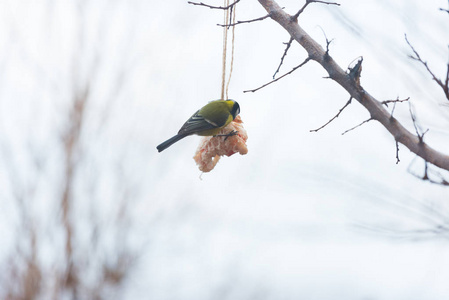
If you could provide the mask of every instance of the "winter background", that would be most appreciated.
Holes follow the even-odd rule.
[[[222,158],[213,171],[202,175],[192,159],[200,137],[188,137],[160,154],[155,146],[174,135],[187,118],[205,103],[220,97],[222,44],[222,11],[190,5],[186,1],[88,0],[4,0],[0,2],[0,182],[0,297],[15,299],[75,299],[445,299],[449,298],[448,189],[419,179],[412,174],[424,174],[424,163],[400,145],[400,163],[396,164],[395,140],[378,123],[370,122],[344,135],[340,134],[370,117],[355,100],[333,123],[316,133],[309,132],[327,122],[350,99],[347,93],[331,80],[318,64],[311,62],[282,80],[254,93],[242,93],[270,81],[289,39],[288,33],[270,19],[236,27],[234,67],[228,95],[240,103],[241,115],[248,134],[249,154]],[[363,55],[362,86],[379,100],[410,98],[421,129],[427,130],[426,141],[438,150],[449,153],[449,108],[442,92],[422,66],[407,57],[412,53],[404,38],[404,33],[437,76],[444,78],[449,57],[449,15],[438,8],[448,9],[447,1],[369,1],[341,0],[339,5],[310,4],[298,22],[315,39],[325,46],[324,32],[331,42],[330,53],[344,70]],[[237,6],[237,20],[248,20],[267,14],[257,1],[243,0]],[[293,43],[280,74],[288,71],[305,59],[305,51]],[[407,103],[397,104],[394,115],[410,129],[414,130]],[[291,15],[301,7],[304,1],[277,1]],[[215,0],[206,3],[221,5]]]

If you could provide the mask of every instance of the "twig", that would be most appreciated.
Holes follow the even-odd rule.
[[[449,62],[447,65],[446,77],[444,87],[442,87],[444,92],[445,92],[445,94],[448,101],[449,99]]]
[[[299,16],[305,9],[309,4],[314,3],[321,3],[329,5],[335,5],[340,6],[340,4],[334,2],[330,2],[317,0],[306,0],[306,2],[300,10],[294,15],[292,17],[293,20],[297,20],[297,19]]]
[[[329,55],[329,45],[332,43],[333,39],[329,40],[322,27],[320,25],[319,29],[320,28],[325,38],[326,42],[326,48],[325,57],[328,57]]]
[[[436,173],[436,176],[439,177],[439,181],[436,180],[431,178],[429,175],[429,174],[432,170],[429,168],[427,160],[426,162],[425,160],[424,173],[422,176],[410,171],[409,169],[409,173],[418,178],[424,181],[427,181],[433,184],[436,184],[445,186],[449,186],[449,181],[446,180],[439,172],[433,171],[433,173]]]
[[[255,89],[251,90],[247,90],[243,91],[244,93],[251,92],[255,92],[275,82],[292,73],[297,69],[301,67],[307,63],[307,62],[312,58],[308,57],[299,65],[295,67],[290,71],[287,73],[271,81]]]
[[[381,104],[386,106],[387,108],[389,103],[394,103],[393,106],[390,116],[390,119],[393,118],[393,114],[397,103],[399,103],[409,101],[410,97],[409,97],[405,99],[399,99],[399,97],[395,100],[386,100],[381,102]]]
[[[373,234],[385,236],[396,239],[415,241],[427,240],[437,238],[448,238],[449,228],[444,225],[436,225],[427,229],[422,229],[406,230],[388,227],[383,226],[379,225],[363,224],[356,224],[355,228],[369,232]]]
[[[273,76],[273,78],[274,80],[277,73],[278,73],[283,63],[284,59],[285,58],[290,47],[293,41],[293,40],[292,36],[289,41],[289,42],[283,44],[286,44],[286,49],[285,49],[279,65]]]
[[[449,182],[444,178],[443,177],[441,174],[435,171],[439,177],[440,181],[434,181],[436,180],[429,179],[429,182],[445,186],[449,186]]]
[[[442,88],[446,98],[449,100],[449,63],[447,64],[447,68],[445,82],[443,83],[441,79],[437,78],[433,72],[430,69],[427,63],[428,62],[423,61],[419,54],[411,44],[408,39],[406,33],[405,35],[405,39],[407,43],[410,47],[414,54],[414,57],[413,55],[409,55],[410,58],[419,62],[426,68],[427,72],[431,75],[433,80]]]
[[[418,127],[416,123],[416,118],[412,110],[412,107],[410,102],[409,104],[409,111],[415,130],[415,131],[421,143],[423,142],[422,138],[418,130]]]
[[[416,117],[412,109],[412,106],[410,101],[409,103],[409,111],[411,118],[412,119],[416,134],[418,138],[420,143],[424,143],[424,135],[430,130],[428,129],[421,134],[419,129],[418,126],[417,122]]]
[[[445,9],[441,8],[438,10],[443,11],[444,11],[448,13],[449,15],[449,9]],[[448,3],[449,5],[449,0]]]
[[[381,102],[381,104],[382,104],[388,107],[389,102],[390,103],[394,103],[403,102],[409,101],[410,97],[409,97],[405,99],[401,99],[397,98],[396,100],[386,100]]]
[[[370,121],[374,119],[372,118],[370,118],[353,127],[343,132],[342,135],[343,135],[357,128]]]
[[[265,16],[254,19],[242,21],[238,21],[235,23],[230,24],[226,25],[222,24],[217,24],[217,26],[225,27],[228,26],[235,26],[240,24],[249,23],[257,21],[260,21],[265,19],[271,16],[270,15],[270,14],[265,15]]]
[[[396,101],[393,105],[393,106],[390,116],[390,120],[394,119],[393,115],[394,113],[397,102]]]
[[[399,144],[397,140],[395,141],[396,147],[396,163],[397,165],[400,161],[399,156]]]
[[[329,124],[334,120],[339,117],[339,116],[342,112],[351,102],[353,98],[352,99],[352,95],[350,98],[344,106],[340,109],[336,115],[323,125],[320,127],[316,129],[310,130],[310,132],[317,132],[325,127]]]
[[[226,10],[232,7],[237,4],[241,0],[236,0],[236,1],[227,6],[224,7],[220,6],[214,6],[210,5],[200,2],[194,2],[188,1],[188,4],[196,5],[201,6],[207,7],[211,9],[219,9]]]

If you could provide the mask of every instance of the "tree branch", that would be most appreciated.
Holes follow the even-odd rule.
[[[390,114],[390,118],[394,117],[393,116],[396,105],[398,103],[409,101],[410,97],[409,97],[405,99],[399,99],[399,97],[395,100],[386,100],[381,102],[381,104],[385,105],[387,108],[389,103],[393,103],[393,107],[391,112]]]
[[[388,107],[388,104],[391,103],[397,103],[409,101],[410,97],[409,97],[405,99],[400,99],[398,98],[394,100],[387,100],[380,102],[384,105]]]
[[[383,104],[372,96],[359,84],[352,80],[349,76],[333,59],[330,55],[326,55],[325,50],[302,29],[296,21],[288,14],[273,0],[258,0],[260,4],[264,7],[273,20],[280,24],[308,53],[308,58],[318,62],[328,73],[330,78],[337,82],[341,86],[355,99],[367,109],[371,116],[371,119],[375,120],[382,124],[390,133],[396,141],[404,145],[412,152],[421,157],[425,160],[442,169],[449,170],[449,155],[444,154],[432,148],[424,142],[420,142],[420,138],[409,131],[383,107]]]
[[[249,90],[242,91],[245,93],[250,92],[255,92],[277,81],[292,73],[299,68],[306,64],[310,59],[308,56],[300,65],[299,65],[295,67],[290,71],[283,75],[261,86],[255,89]]]
[[[395,141],[396,147],[396,163],[397,165],[400,161],[399,156],[399,144],[397,140]]]
[[[334,2],[330,2],[318,0],[306,0],[306,2],[300,10],[294,15],[291,17],[296,21],[299,16],[305,9],[309,4],[314,3],[319,3],[331,5],[335,5],[340,6],[340,4]]]
[[[210,5],[200,2],[194,2],[188,1],[188,4],[196,5],[201,6],[207,7],[211,9],[219,9],[226,10],[232,7],[237,4],[240,0],[236,0],[236,1],[227,6],[224,7],[220,6],[214,6]]]
[[[428,161],[425,161],[424,170],[424,174],[422,175],[416,174],[415,172],[411,172],[409,168],[409,173],[418,178],[424,181],[427,181],[433,184],[441,185],[445,186],[449,186],[449,183],[439,172],[433,171],[434,175],[430,176],[431,170],[428,165]],[[438,180],[432,178],[437,176]]]
[[[293,38],[290,38],[289,42],[285,43],[286,45],[286,49],[285,49],[279,65],[273,76],[273,78],[274,80],[277,73],[278,73],[282,65],[284,60],[291,45],[293,41]]]
[[[343,132],[342,135],[343,135],[363,125],[366,123],[367,123],[372,120],[374,119],[372,118],[370,118],[353,127]]]
[[[433,80],[442,88],[446,98],[449,100],[449,62],[447,65],[446,77],[444,82],[440,79],[436,77],[434,73],[432,72],[427,63],[427,62],[423,61],[419,54],[411,44],[408,39],[406,34],[405,39],[407,43],[410,47],[414,54],[414,57],[413,55],[409,55],[410,58],[417,61],[423,65],[426,69],[429,74],[431,75]]]
[[[438,10],[446,12],[449,14],[449,9],[445,9],[441,8]],[[448,3],[449,5],[449,0]]]
[[[344,106],[340,109],[336,115],[323,125],[320,127],[316,129],[310,130],[310,132],[317,132],[325,127],[329,124],[334,120],[339,117],[339,116],[346,107],[351,103],[352,99],[352,97],[350,97],[350,98]]]
[[[415,129],[416,135],[418,138],[420,143],[424,143],[424,135],[427,133],[429,129],[428,129],[421,134],[417,123],[416,116],[413,111],[411,103],[409,101],[409,111],[413,124],[413,125]]]
[[[227,27],[234,26],[241,24],[254,22],[263,20],[271,16],[268,14],[266,15],[262,17],[257,18],[249,20],[241,21],[237,21],[236,23],[232,23],[227,25],[223,24],[216,24],[219,26],[224,27],[229,26]]]

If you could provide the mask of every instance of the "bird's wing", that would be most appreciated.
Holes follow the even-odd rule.
[[[213,129],[221,126],[213,122],[208,120],[199,114],[199,109],[195,114],[190,117],[181,128],[178,133],[179,134],[194,134],[203,131]]]
[[[223,101],[219,103],[209,104],[202,108],[198,113],[201,116],[208,122],[209,122],[215,125],[215,128],[224,126],[226,123],[230,115],[230,111],[225,101]],[[213,119],[213,122],[209,121]]]

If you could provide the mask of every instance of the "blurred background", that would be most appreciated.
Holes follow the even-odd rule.
[[[213,171],[202,175],[192,159],[200,137],[189,137],[160,154],[155,146],[175,134],[186,119],[206,102],[220,98],[222,45],[222,12],[189,4],[185,1],[108,0],[4,0],[0,2],[0,202],[0,299],[441,299],[449,298],[449,188],[417,179],[424,174],[424,163],[401,145],[397,165],[395,141],[378,123],[370,122],[344,135],[340,134],[370,117],[355,100],[333,123],[316,133],[309,132],[327,122],[350,99],[344,90],[328,79],[324,70],[313,61],[282,80],[255,93],[242,93],[271,80],[290,36],[272,20],[236,26],[234,68],[228,95],[239,102],[248,135],[249,154],[222,158]],[[341,6],[311,4],[299,18],[300,25],[323,46],[331,38],[330,53],[344,70],[360,56],[364,56],[361,83],[378,101],[409,97],[421,131],[429,129],[425,140],[438,150],[449,154],[449,104],[443,93],[423,67],[408,57],[412,53],[404,38],[404,34],[438,77],[445,78],[449,56],[449,14],[447,1],[373,1],[340,0]],[[237,21],[262,17],[267,13],[257,1],[242,0],[237,7]],[[279,74],[286,73],[305,59],[305,50],[293,44]],[[414,130],[407,102],[396,105],[394,114],[409,130]],[[277,1],[291,15],[302,6],[304,1]],[[207,3],[221,5],[214,0]]]

